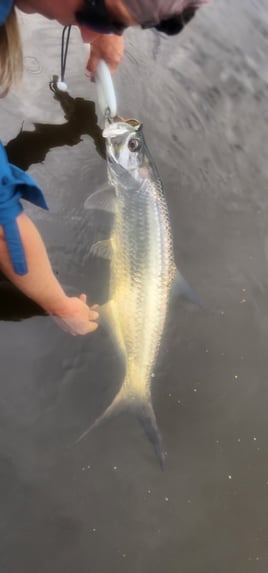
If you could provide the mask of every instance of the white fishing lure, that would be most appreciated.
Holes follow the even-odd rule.
[[[111,119],[117,115],[117,104],[115,92],[113,82],[110,71],[106,63],[102,59],[98,65],[95,75],[97,94],[100,109],[104,117],[108,109]]]

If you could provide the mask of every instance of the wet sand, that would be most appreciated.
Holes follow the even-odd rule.
[[[126,57],[115,77],[120,114],[141,119],[146,139],[167,190],[178,266],[201,296],[205,308],[199,309],[177,301],[172,302],[153,385],[153,402],[167,453],[165,472],[161,472],[151,448],[136,420],[126,412],[106,423],[76,446],[75,439],[104,410],[119,386],[123,376],[109,340],[102,328],[89,337],[73,338],[60,331],[50,318],[43,316],[37,308],[1,281],[0,330],[0,568],[3,573],[91,573],[163,573],[267,573],[268,424],[267,355],[268,313],[268,193],[268,110],[267,95],[268,9],[265,0],[219,0],[211,7],[202,10],[181,36],[168,40],[150,32],[128,31]],[[55,96],[48,87],[53,75],[59,73],[61,28],[40,18],[24,16],[23,23],[25,70],[21,91],[0,101],[1,134],[11,160],[29,171],[44,189],[50,208],[49,214],[28,205],[27,210],[40,229],[59,279],[70,293],[87,292],[92,302],[105,301],[108,277],[107,265],[88,256],[95,231],[92,219],[84,207],[85,199],[102,184],[106,176],[103,142],[95,108],[95,86],[84,77],[85,50],[75,29],[72,33],[66,75],[70,95]]]

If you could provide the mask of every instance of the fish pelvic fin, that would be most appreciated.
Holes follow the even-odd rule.
[[[112,257],[113,248],[111,239],[107,239],[105,240],[97,241],[97,242],[93,244],[90,250],[90,254],[104,259],[109,260],[111,261]]]

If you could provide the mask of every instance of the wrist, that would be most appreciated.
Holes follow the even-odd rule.
[[[65,318],[70,316],[71,314],[71,301],[72,299],[63,293],[57,297],[53,298],[53,300],[47,301],[46,305],[45,306],[43,305],[45,309],[48,314],[56,316],[60,318]]]

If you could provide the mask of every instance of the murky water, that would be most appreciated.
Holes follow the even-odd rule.
[[[30,573],[101,573],[105,571],[136,573],[266,573],[268,565],[267,535],[268,461],[267,317],[268,299],[268,146],[267,60],[268,44],[268,10],[266,0],[217,0],[212,7],[203,9],[182,36],[168,40],[149,32],[130,31],[127,35],[127,55],[115,78],[120,114],[143,120],[146,139],[160,171],[168,196],[178,265],[203,298],[204,309],[200,310],[178,302],[172,303],[153,388],[154,405],[167,452],[166,470],[162,473],[137,421],[126,412],[103,425],[77,446],[74,441],[110,401],[120,383],[121,372],[107,336],[102,330],[87,338],[73,338],[60,331],[50,319],[39,314],[37,308],[1,282],[0,433],[0,563],[3,573],[25,572]],[[23,17],[25,75],[19,96],[11,95],[0,102],[1,134],[12,160],[31,172],[45,191],[50,208],[49,214],[30,206],[28,210],[41,231],[60,280],[71,293],[87,292],[92,302],[104,301],[108,275],[106,264],[88,257],[93,233],[92,219],[84,209],[85,198],[102,184],[107,174],[94,102],[96,89],[83,75],[85,52],[74,29],[72,33],[67,72],[69,94],[58,98],[48,88],[53,75],[59,73],[60,27],[39,18]]]

